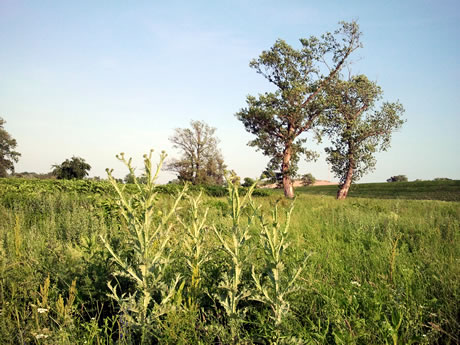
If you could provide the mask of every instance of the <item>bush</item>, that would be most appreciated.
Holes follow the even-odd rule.
[[[388,182],[407,182],[408,180],[407,176],[405,175],[395,175],[397,176],[393,176],[386,180]]]
[[[253,185],[256,181],[253,179],[249,177],[245,177],[244,180],[243,184],[241,185],[244,187],[249,187]]]
[[[308,174],[303,175],[301,179],[302,180],[302,184],[305,186],[313,185],[316,181],[316,178],[310,173],[306,173]]]

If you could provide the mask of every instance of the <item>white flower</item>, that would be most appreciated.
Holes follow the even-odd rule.
[[[361,285],[359,282],[355,281],[351,281],[352,286],[353,285],[357,285],[356,286],[360,287]]]
[[[40,313],[44,313],[48,312],[48,309],[44,308],[37,308],[37,312]]]
[[[39,334],[35,335],[36,340],[37,339],[46,338],[48,337],[48,335],[42,334]]]

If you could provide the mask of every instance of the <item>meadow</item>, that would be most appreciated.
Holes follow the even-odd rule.
[[[384,183],[361,183],[352,185],[349,192],[348,197],[374,198],[379,199],[400,199],[425,200],[460,201],[460,180],[442,180],[440,181],[418,181],[406,182]],[[324,195],[335,196],[337,192],[337,186],[333,185],[327,186],[316,186],[302,187],[297,189],[298,192],[313,195]]]
[[[223,196],[221,189],[210,189],[200,193],[199,188],[157,187],[151,183],[125,186],[113,181],[48,181],[0,178],[0,344],[458,344],[460,331],[460,202],[406,199],[425,199],[458,200],[458,181],[441,181],[432,188],[400,183],[388,184],[392,188],[405,188],[407,197],[387,191],[380,194],[363,185],[356,186],[347,200],[337,202],[331,187],[300,188],[294,203],[281,197],[280,193],[237,188],[230,183]],[[150,167],[150,181],[154,180],[156,172]]]

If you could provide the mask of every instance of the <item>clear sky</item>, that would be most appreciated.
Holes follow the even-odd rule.
[[[82,157],[93,167],[89,175],[105,177],[105,168],[115,168],[115,174],[121,177],[127,173],[113,156],[121,151],[134,158],[139,168],[142,154],[153,148],[158,152],[165,149],[171,157],[177,156],[168,139],[177,127],[188,127],[190,120],[202,120],[214,127],[227,165],[243,177],[258,177],[269,159],[245,144],[252,138],[234,115],[245,104],[245,97],[270,90],[270,84],[247,65],[279,38],[298,48],[300,38],[335,30],[339,21],[357,20],[361,28],[364,47],[353,55],[353,73],[363,73],[383,87],[385,100],[401,102],[404,106],[406,123],[394,136],[390,150],[377,155],[377,169],[363,178],[362,182],[384,181],[392,175],[405,174],[409,179],[443,177],[460,179],[460,2],[456,0],[342,1],[280,1],[276,0],[226,1],[40,1],[0,0],[0,116],[7,121],[5,128],[18,142],[17,149],[22,155],[15,171],[49,172],[52,164],[58,164],[74,155]],[[325,162],[324,146],[311,145],[322,154],[317,163],[302,163],[299,173],[310,172],[319,179],[334,179]],[[160,179],[164,183],[173,177],[165,172]]]

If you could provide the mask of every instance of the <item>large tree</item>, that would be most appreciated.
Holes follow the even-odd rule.
[[[73,156],[71,159],[67,159],[59,165],[53,165],[52,168],[54,168],[52,172],[54,176],[58,179],[82,179],[87,176],[91,167],[83,158]]]
[[[18,160],[21,155],[19,152],[14,151],[17,145],[17,143],[15,139],[11,137],[9,133],[4,129],[4,124],[7,122],[2,118],[0,116],[0,177],[6,177],[9,171],[14,174],[14,162],[18,162]]]
[[[274,92],[267,92],[256,97],[252,96],[247,96],[247,107],[240,110],[236,115],[238,119],[242,121],[247,131],[256,135],[256,139],[249,142],[249,146],[254,146],[270,157],[269,168],[282,171],[285,196],[290,198],[294,196],[292,177],[296,174],[298,162],[302,154],[310,158],[312,153],[305,148],[306,139],[300,135],[317,127],[319,119],[325,108],[324,97],[325,88],[339,72],[349,58],[350,54],[360,46],[360,34],[358,25],[354,22],[348,23],[342,22],[340,28],[333,33],[327,33],[318,38],[313,36],[308,39],[300,39],[301,47],[298,51],[282,40],[277,40],[270,50],[263,51],[259,58],[251,61],[250,66],[263,76],[277,88]]]
[[[337,195],[337,199],[345,199],[352,182],[357,181],[366,173],[374,169],[376,162],[374,154],[377,150],[388,150],[392,133],[401,127],[404,121],[400,118],[405,110],[399,102],[390,103],[385,101],[378,110],[376,103],[381,100],[383,92],[375,82],[369,81],[365,75],[358,75],[345,80],[336,79],[329,87],[328,94],[328,101],[329,107],[327,119],[327,131],[331,138],[331,146],[325,149],[328,155],[327,160],[331,165],[333,172],[341,181]]]
[[[180,159],[174,159],[166,165],[168,169],[177,173],[180,181],[188,181],[194,184],[214,184],[221,185],[224,181],[225,164],[221,153],[217,146],[220,141],[214,136],[216,129],[200,121],[190,121],[191,128],[176,128],[173,136],[169,138],[175,148],[179,149],[181,153]]]

